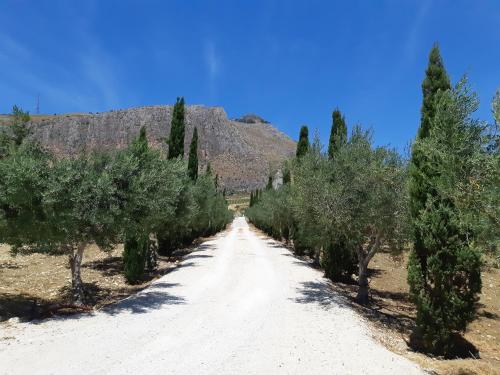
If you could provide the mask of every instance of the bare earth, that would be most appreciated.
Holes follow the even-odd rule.
[[[369,326],[335,294],[320,272],[291,256],[290,252],[268,238],[251,231],[244,218],[235,219],[230,229],[200,246],[198,250],[188,255],[178,268],[156,281],[148,288],[122,302],[90,315],[79,315],[36,322],[0,326],[0,374],[159,374],[422,374],[422,370],[412,362],[391,352],[371,338]]]

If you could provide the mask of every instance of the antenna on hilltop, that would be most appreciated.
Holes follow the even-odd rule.
[[[38,93],[37,97],[37,101],[36,104],[35,113],[38,114],[40,113],[40,96]]]

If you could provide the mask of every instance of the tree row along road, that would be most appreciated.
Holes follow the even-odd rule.
[[[243,217],[237,217],[228,230],[202,245],[184,259],[181,265],[138,294],[93,315],[81,315],[1,328],[5,335],[15,338],[0,341],[0,374],[48,373],[53,374],[206,374],[333,374],[422,374],[418,366],[386,349],[370,337],[368,326],[331,291],[321,273],[295,258],[277,242],[251,230]]]

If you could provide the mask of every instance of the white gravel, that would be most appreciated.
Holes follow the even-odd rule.
[[[349,307],[343,307],[342,299],[331,292],[321,273],[295,258],[277,243],[250,230],[244,218],[235,219],[230,229],[203,245],[183,261],[181,266],[155,282],[151,287],[123,301],[107,311],[101,311],[94,314],[53,319],[35,323],[15,324],[12,328],[0,327],[0,370],[2,374],[277,374],[422,374],[422,370],[410,361],[389,351],[370,337],[367,326]]]

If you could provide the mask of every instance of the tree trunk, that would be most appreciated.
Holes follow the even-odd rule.
[[[368,288],[367,265],[364,259],[359,259],[358,264],[359,271],[358,280],[359,287],[358,288],[357,300],[359,304],[364,305],[368,304],[369,300]]]
[[[82,306],[84,303],[84,297],[83,284],[81,278],[81,265],[83,257],[84,250],[87,244],[85,243],[81,243],[74,249],[73,249],[69,259],[72,277],[72,285],[73,303],[78,306]]]
[[[315,248],[314,253],[314,265],[317,267],[321,266],[320,265],[320,258],[321,248]]]
[[[372,236],[367,247],[366,251],[363,246],[359,246],[357,250],[358,260],[358,283],[359,285],[358,289],[357,300],[359,304],[364,305],[368,304],[369,300],[369,288],[367,270],[368,272],[368,265],[370,261],[378,250],[381,242],[381,237],[379,234]]]

